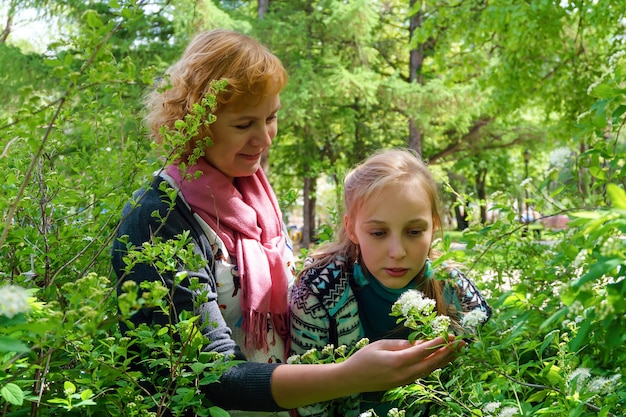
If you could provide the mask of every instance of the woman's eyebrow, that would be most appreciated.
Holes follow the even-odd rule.
[[[232,118],[233,122],[251,119],[255,119],[260,118],[256,115],[248,114],[240,114]],[[271,112],[270,115],[277,113],[281,107],[281,105],[278,105],[276,109]],[[238,112],[223,112],[226,114],[230,113],[231,114],[236,115],[234,114],[238,114]]]

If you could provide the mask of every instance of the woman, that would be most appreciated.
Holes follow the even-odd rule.
[[[277,132],[277,113],[280,107],[279,93],[287,82],[287,75],[279,59],[251,37],[229,30],[215,30],[200,34],[192,40],[179,62],[169,68],[170,88],[154,91],[149,97],[147,123],[155,140],[160,144],[180,120],[197,111],[195,107],[209,92],[216,94],[216,103],[209,111],[216,118],[212,124],[201,123],[198,132],[186,142],[176,160],[155,177],[152,186],[136,195],[140,204],[126,207],[118,235],[126,237],[113,244],[113,265],[121,282],[163,281],[173,290],[171,308],[176,314],[184,310],[200,315],[199,327],[209,341],[204,350],[234,355],[243,362],[225,372],[218,383],[208,385],[204,392],[214,404],[229,410],[282,411],[317,402],[368,391],[376,391],[398,386],[446,365],[454,358],[455,348],[431,349],[443,342],[442,338],[415,344],[397,340],[387,340],[372,344],[344,363],[323,365],[289,365],[283,363],[289,334],[287,299],[294,272],[291,250],[275,196],[260,166],[262,155],[268,150]],[[196,252],[206,261],[206,266],[197,268],[180,267],[179,274],[172,273],[161,276],[153,265],[136,263],[128,274],[124,257],[128,247],[138,248],[157,237],[163,240],[171,239],[188,230]],[[169,319],[157,310],[145,308],[131,317],[133,323],[164,324]],[[223,90],[213,84],[219,80],[227,82]],[[200,283],[201,291],[190,284],[192,278]],[[171,205],[167,199],[175,189],[175,201]],[[174,277],[187,276],[181,283],[174,283]]]

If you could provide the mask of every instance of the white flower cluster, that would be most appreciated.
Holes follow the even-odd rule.
[[[490,402],[484,405],[483,407],[483,411],[487,414],[491,415],[492,414],[500,408],[501,404],[502,403],[495,401],[497,402]]]
[[[498,415],[498,417],[512,417],[518,415],[518,408],[510,406],[501,409]]]
[[[388,417],[405,417],[406,413],[405,410],[400,410],[396,408],[393,408],[388,411],[387,416]],[[370,410],[363,412],[359,414],[359,417],[378,417],[378,416],[374,411],[370,409]]]
[[[21,313],[28,313],[30,309],[30,306],[28,302],[28,295],[25,289],[19,286],[13,285],[5,285],[0,288],[0,316],[3,315],[9,318],[12,318]]]
[[[433,300],[424,296],[422,292],[415,290],[406,290],[392,306],[392,312],[405,318],[405,326],[415,330],[417,330],[422,323],[419,320],[432,314],[435,308],[436,302]]]
[[[435,337],[440,335],[446,333],[450,325],[451,320],[448,316],[442,315],[437,315],[435,311],[436,304],[435,300],[425,297],[423,293],[417,290],[406,290],[393,305],[391,311],[391,315],[401,317],[404,321],[404,326],[417,331],[413,335],[420,333],[422,337],[427,338]]]
[[[588,86],[587,93],[589,95],[591,95],[593,91],[596,88],[601,84],[603,80],[607,77],[608,73],[604,73],[601,77]]]
[[[361,338],[356,344],[356,349],[361,349],[370,343],[368,338]]]
[[[318,357],[318,353],[316,349],[310,349],[301,356],[301,363],[314,363],[317,361]]]
[[[591,376],[590,371],[588,368],[576,368],[570,375],[568,379],[568,384],[570,384],[575,381],[576,382],[576,386],[578,390],[583,386],[585,380],[586,380]]]
[[[332,344],[327,344],[322,350],[322,354],[325,355],[329,356],[334,354],[334,345]]]
[[[616,385],[620,382],[621,376],[615,373],[611,378],[597,377],[593,379],[588,383],[586,388],[589,392],[603,394],[607,394],[615,390]]]
[[[389,410],[387,416],[390,417],[405,417],[405,410],[400,410],[396,408],[393,408]]]
[[[431,326],[435,334],[441,334],[446,333],[448,329],[451,321],[449,317],[444,315],[440,315],[436,317],[435,317],[431,323]]]
[[[491,402],[487,403],[483,406],[483,410],[486,416],[508,417],[512,417],[518,415],[518,410],[516,407],[508,406],[500,408],[502,404],[497,401],[495,402]],[[495,413],[499,410],[498,414]]]
[[[483,311],[478,309],[475,309],[465,314],[462,319],[461,323],[462,327],[475,328],[482,324],[487,318],[487,314]]]
[[[592,111],[588,110],[584,112],[583,112],[578,115],[576,120],[578,124],[579,123],[580,123],[583,119],[591,114],[591,112]]]
[[[575,269],[583,267],[587,265],[587,260],[588,254],[586,250],[581,250],[576,256],[572,262],[571,265]]]
[[[616,374],[611,377],[612,378],[598,377],[591,379],[590,369],[581,367],[573,370],[568,379],[568,385],[578,392],[584,390],[591,393],[606,394],[614,390],[619,383],[622,375]]]
[[[550,166],[560,169],[566,167],[568,164],[572,151],[570,148],[565,147],[561,147],[551,151],[549,155],[549,160]]]
[[[600,250],[600,254],[604,257],[618,257],[622,255],[626,249],[626,240],[619,237],[608,236],[601,245]]]
[[[620,50],[615,53],[609,58],[608,63],[611,68],[614,68],[618,62],[622,57],[626,57],[626,51],[622,50]]]

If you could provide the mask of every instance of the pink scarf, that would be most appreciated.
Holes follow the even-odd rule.
[[[186,168],[192,179],[188,181],[177,166],[171,165],[165,170],[177,183],[186,201],[191,207],[218,235],[224,243],[230,255],[236,257],[242,291],[241,303],[243,314],[242,326],[245,336],[245,346],[267,351],[268,315],[271,319],[273,328],[283,340],[287,340],[289,333],[287,294],[289,280],[282,256],[286,244],[282,229],[281,214],[275,195],[263,171],[259,169],[253,176],[236,178],[237,187],[219,171],[200,158],[196,165]],[[196,180],[193,174],[197,171],[203,172]]]

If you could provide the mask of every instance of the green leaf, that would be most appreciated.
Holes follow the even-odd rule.
[[[551,326],[554,322],[567,315],[568,311],[568,309],[566,308],[562,308],[558,310],[547,319],[540,325],[539,330],[544,330],[547,328],[551,327]]]
[[[24,397],[24,393],[20,387],[13,383],[8,383],[0,389],[0,395],[8,402],[14,405],[18,405],[18,406],[23,404]]]
[[[607,192],[613,205],[613,207],[621,209],[626,209],[626,192],[616,184],[611,183],[607,185]]]
[[[554,330],[549,333],[545,337],[543,342],[539,349],[539,355],[542,355],[544,350],[552,343],[555,338],[559,336],[558,330]],[[562,309],[566,311],[568,310],[566,309]]]
[[[589,167],[589,173],[596,178],[602,180],[606,179],[606,173],[603,167],[594,165],[594,166]]]
[[[89,27],[94,28],[99,28],[103,26],[103,22],[98,14],[95,10],[87,10],[83,15],[83,19],[85,20]]]
[[[623,104],[619,106],[613,111],[612,116],[614,123],[626,112],[626,105]]]
[[[543,390],[536,392],[531,395],[527,398],[526,402],[542,402],[550,391],[548,390]]]
[[[0,326],[5,327],[14,326],[20,324],[26,323],[28,321],[25,314],[21,313],[19,313],[10,318],[6,316],[2,315],[0,315]]]
[[[443,240],[443,250],[446,252],[450,250],[451,242],[451,235],[449,234],[445,234]]]
[[[10,337],[0,335],[0,352],[13,352],[17,353],[28,352],[29,350],[28,346],[21,342]]]
[[[70,381],[65,381],[64,384],[64,393],[68,396],[75,393],[76,391],[76,386]]]
[[[202,372],[208,367],[211,365],[198,362],[197,362],[190,364],[190,367],[194,373],[198,375]]]
[[[221,408],[215,406],[211,406],[210,408],[209,406],[209,412],[212,417],[228,417],[231,415],[230,414]]]
[[[612,87],[606,84],[600,84],[594,88],[591,92],[590,94],[592,97],[604,99],[608,98],[612,98],[615,97],[616,93],[615,89]]]
[[[97,404],[97,403],[90,399],[88,399],[83,401],[82,401],[76,404],[75,407],[88,406],[98,405]]]
[[[548,366],[544,372],[544,375],[550,383],[554,385],[559,385],[562,381],[561,370],[558,366],[551,364],[553,365],[548,365]]]
[[[69,405],[69,401],[67,399],[59,398],[52,398],[54,399],[50,399],[46,402],[54,404],[63,404],[67,406]]]
[[[90,389],[86,389],[80,393],[80,396],[81,400],[85,401],[92,397],[93,395],[93,391]]]

